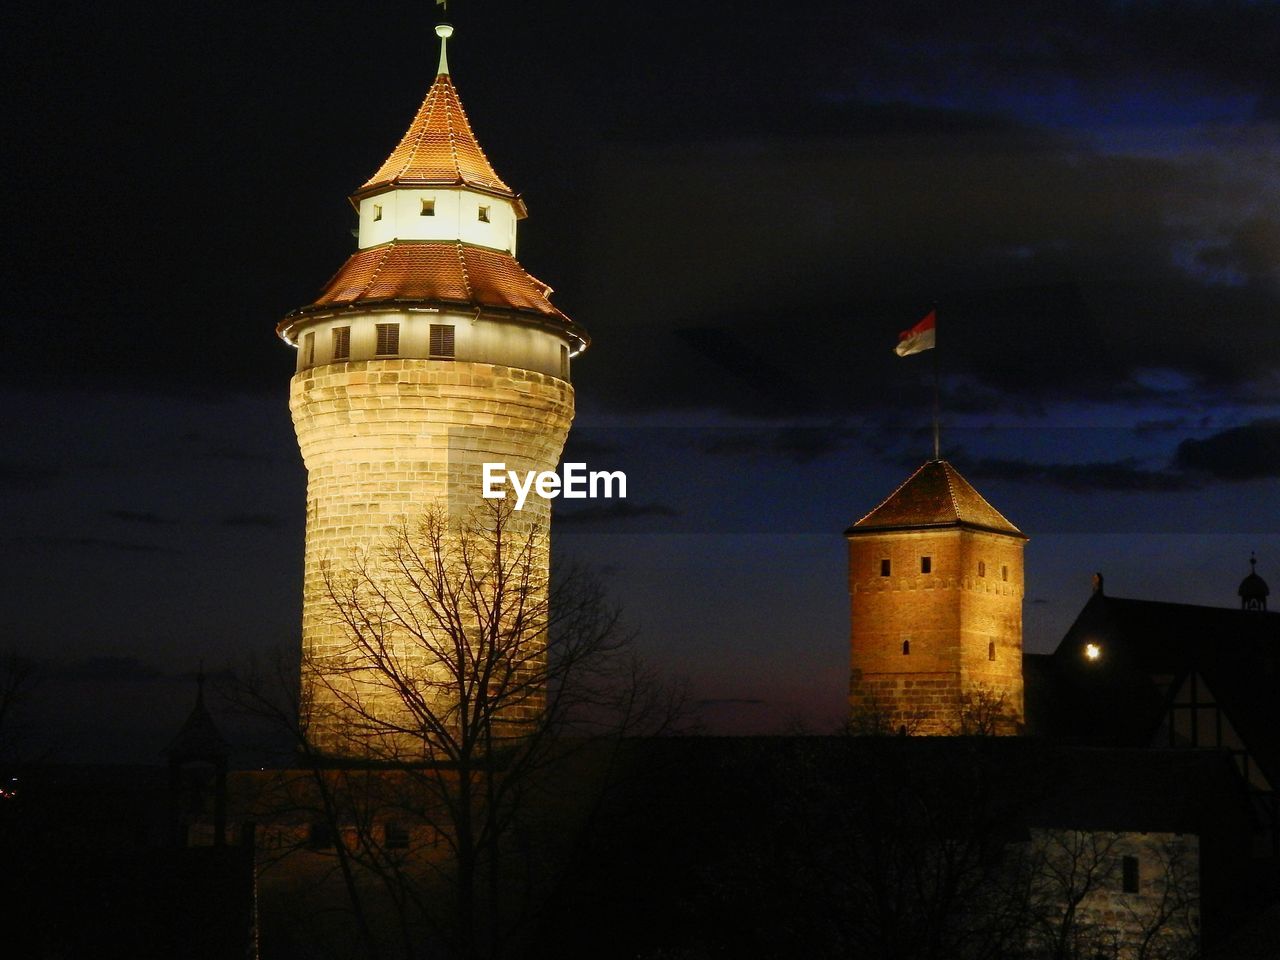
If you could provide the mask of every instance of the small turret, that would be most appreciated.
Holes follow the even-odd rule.
[[[1266,611],[1269,592],[1268,584],[1256,573],[1256,555],[1251,554],[1250,562],[1251,571],[1242,581],[1238,589],[1242,610]]]
[[[198,673],[195,705],[178,733],[164,751],[170,771],[169,805],[171,844],[182,847],[189,843],[188,833],[191,821],[204,816],[207,802],[211,799],[213,807],[213,844],[223,846],[226,841],[227,773],[230,748],[204,704],[204,674],[202,666]]]

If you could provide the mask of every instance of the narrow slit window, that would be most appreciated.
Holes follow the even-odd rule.
[[[329,823],[322,821],[317,821],[309,824],[308,833],[308,846],[313,849],[327,849],[335,846],[335,834]]]
[[[910,654],[910,647],[911,643],[910,639],[904,639],[902,643],[902,655],[906,656]]]
[[[399,323],[394,323],[376,323],[377,343],[376,353],[380,356],[397,356],[399,351]]]
[[[384,827],[385,848],[390,849],[407,849],[410,844],[410,838],[409,831],[404,824],[394,821],[388,821]]]
[[[429,328],[429,353],[431,358],[444,359],[453,359],[455,355],[455,329],[454,325],[438,324],[431,324]]]
[[[1130,893],[1138,893],[1140,885],[1139,859],[1135,856],[1123,856],[1122,861],[1122,884],[1123,892]]]
[[[931,556],[921,556],[921,574],[930,574],[932,570],[932,560]]]
[[[431,217],[435,215],[435,198],[421,198],[420,216]]]
[[[304,338],[304,363],[309,366],[315,364],[315,333],[313,331],[307,333]]]
[[[478,222],[490,223],[490,207],[487,205],[480,205],[478,208]]]
[[[350,326],[334,327],[332,333],[332,359],[337,360],[344,360],[349,358],[350,352]]]
[[[568,379],[569,373],[569,351],[567,346],[562,345],[560,348],[560,367],[561,379]]]
[[[891,561],[888,559],[881,559],[880,564],[880,577],[889,577],[891,574]]]
[[[381,221],[383,213],[383,207],[379,204],[373,204],[373,222]]]
[[[1001,576],[1003,581],[1008,581],[1008,565],[1002,565],[1001,570]]]
[[[985,561],[978,561],[978,568],[977,572],[979,577],[986,577],[986,570]]]
[[[996,661],[996,646],[994,640],[988,643],[988,661]]]

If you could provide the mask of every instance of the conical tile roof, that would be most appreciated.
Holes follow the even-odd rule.
[[[298,315],[338,307],[407,304],[429,304],[439,306],[489,307],[536,314],[563,325],[585,340],[585,333],[549,301],[552,288],[533,277],[509,254],[457,242],[395,241],[355,252],[327,284],[318,299],[290,315],[285,324]]]
[[[400,142],[375,173],[352,197],[353,201],[377,192],[394,187],[466,186],[519,201],[516,193],[498,176],[476,140],[449,73],[441,72],[437,76],[412,122]]]
[[[922,465],[884,501],[846,531],[847,536],[886,530],[962,526],[1026,538],[1024,534],[985,500],[951,464],[943,460],[933,460]]]

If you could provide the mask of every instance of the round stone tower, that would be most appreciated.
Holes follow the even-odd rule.
[[[587,334],[550,303],[551,288],[528,274],[515,259],[518,221],[527,215],[523,201],[495,172],[473,134],[449,73],[445,46],[453,28],[441,24],[439,72],[403,138],[375,174],[349,198],[359,215],[358,247],[314,301],[286,316],[277,333],[298,350],[296,374],[291,383],[290,408],[308,478],[302,637],[302,694],[312,738],[321,750],[336,755],[360,755],[360,743],[345,732],[360,726],[317,664],[338,663],[347,642],[326,599],[324,565],[348,562],[358,551],[375,551],[395,529],[436,508],[461,519],[482,503],[482,463],[503,461],[511,471],[555,469],[574,414],[574,393],[569,381],[570,361],[588,345]],[[521,525],[546,540],[550,522],[549,501],[531,495],[520,514]]]
[[[849,587],[851,599],[851,715],[854,729],[920,735],[1017,734],[1024,720],[1022,656],[1023,547],[1027,538],[992,506],[945,460],[925,463],[887,499],[846,531],[849,547]]]

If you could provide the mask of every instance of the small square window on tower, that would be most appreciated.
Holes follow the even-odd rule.
[[[910,650],[911,642],[910,638],[907,638],[902,641],[902,646],[901,648],[903,656],[910,655]]]
[[[326,849],[335,846],[335,834],[330,824],[324,821],[316,821],[309,824],[307,846],[313,849]]]
[[[420,216],[435,216],[435,198],[421,198]]]
[[[1140,876],[1139,861],[1136,856],[1123,856],[1122,861],[1122,888],[1125,893],[1138,893],[1140,888]]]
[[[932,560],[931,556],[921,556],[921,574],[930,574],[932,570]]]
[[[490,206],[486,205],[480,205],[478,208],[478,222],[490,223]]]
[[[429,357],[437,359],[453,359],[455,355],[455,325],[437,324],[430,324],[429,329]]]
[[[376,327],[377,341],[376,354],[380,356],[398,356],[399,338],[399,323],[377,323]]]
[[[990,641],[988,645],[988,661],[996,661],[996,646],[994,641]]]
[[[403,824],[396,821],[387,821],[384,827],[384,840],[386,849],[407,849],[410,844],[410,834],[408,828]]]
[[[304,362],[307,366],[314,365],[315,361],[315,331],[305,333],[304,340]]]
[[[378,204],[373,204],[373,221],[379,221],[382,219],[383,209],[382,205]]]
[[[881,559],[880,564],[880,577],[889,577],[891,574],[891,563],[890,559]]]
[[[344,360],[349,358],[350,352],[350,326],[334,327],[332,333],[332,360]]]

